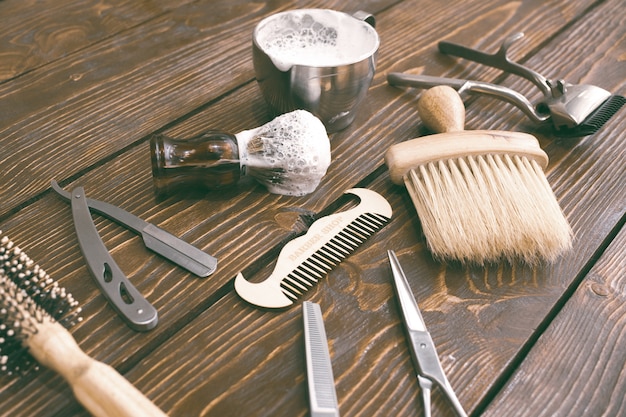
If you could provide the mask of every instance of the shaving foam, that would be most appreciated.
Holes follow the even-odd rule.
[[[243,172],[254,177],[265,185],[270,193],[296,196],[300,196],[313,192],[317,187],[331,162],[330,143],[326,130],[323,124],[317,117],[305,110],[297,110],[279,116],[261,127],[241,132],[236,135],[240,153],[240,161]],[[275,176],[270,173],[280,173]]]
[[[285,12],[270,16],[259,23],[254,34],[255,42],[270,58],[276,67],[282,71],[288,71],[292,66],[297,65],[316,67],[332,67],[352,64],[366,59],[375,53],[379,44],[379,39],[375,30],[365,22],[345,13],[324,9],[304,9]]]

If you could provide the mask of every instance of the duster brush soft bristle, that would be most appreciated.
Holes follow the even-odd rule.
[[[100,417],[157,417],[165,415],[137,389],[111,367],[87,356],[79,347],[71,335],[62,324],[70,325],[79,320],[78,303],[5,236],[0,241],[0,358],[2,370],[6,373],[22,373],[30,366],[37,362],[57,372],[70,384],[76,397],[93,416]]]
[[[385,158],[393,182],[406,185],[420,219],[428,245],[435,257],[481,264],[506,258],[511,261],[520,259],[531,264],[541,261],[552,261],[571,247],[572,233],[543,171],[549,160],[534,137],[525,133],[494,131],[463,131],[465,109],[457,92],[450,87],[438,86],[424,92],[418,105],[420,116],[428,127],[441,133],[419,138],[392,146],[386,153]]]

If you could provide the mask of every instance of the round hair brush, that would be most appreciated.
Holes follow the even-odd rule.
[[[324,175],[331,161],[329,138],[322,122],[312,114],[304,110],[297,110],[279,116],[262,126],[235,134],[214,130],[202,134],[189,139],[175,139],[161,134],[151,137],[151,148],[152,170],[156,195],[163,196],[179,190],[200,187],[211,190],[223,188],[235,184],[243,174],[250,176],[265,185],[270,193],[298,196],[308,194],[315,190]]]
[[[543,171],[548,163],[548,158],[535,137],[526,133],[486,130],[464,131],[465,108],[457,92],[449,86],[436,86],[423,93],[418,104],[418,111],[425,125],[438,133],[394,145],[384,154],[392,182],[406,185],[417,212],[429,247],[436,258],[451,259],[480,264],[505,258],[510,261],[521,259],[531,264],[544,260],[552,261],[571,246],[572,233]]]
[[[71,386],[76,397],[91,414],[97,417],[144,417],[165,416],[165,414],[113,368],[91,358],[85,354],[65,327],[80,321],[78,303],[23,252],[5,236],[0,240],[0,367],[6,374],[23,374],[38,363],[58,372]]]

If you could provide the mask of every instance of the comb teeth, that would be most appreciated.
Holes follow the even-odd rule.
[[[564,128],[557,130],[556,135],[564,137],[578,137],[587,136],[595,133],[607,123],[610,118],[626,104],[626,98],[618,95],[613,95],[605,101],[586,118],[583,122],[576,126],[571,128]]]
[[[311,416],[338,416],[338,407],[331,361],[323,319],[319,304],[311,302],[305,301],[303,305],[304,331],[305,339],[307,378],[311,410]]]
[[[280,286],[284,294],[293,301],[297,299],[316,283],[339,263],[357,249],[364,241],[388,222],[389,218],[378,214],[364,213],[359,216],[298,266],[290,273],[281,280]]]

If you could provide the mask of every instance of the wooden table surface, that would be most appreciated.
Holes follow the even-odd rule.
[[[474,79],[506,85],[537,101],[540,92],[526,80],[484,66],[439,55],[436,43],[445,39],[494,53],[507,35],[524,31],[525,37],[510,50],[514,59],[551,78],[596,85],[617,94],[626,95],[626,16],[623,0],[488,1],[443,2],[434,0],[303,1],[250,2],[246,1],[2,0],[0,44],[0,228],[81,302],[84,320],[70,330],[84,352],[114,367],[170,416],[306,416],[308,411],[301,304],[280,312],[258,310],[239,298],[232,285],[238,271],[257,282],[270,275],[281,246],[306,230],[312,217],[340,210],[343,192],[354,187],[370,188],[384,196],[393,208],[393,220],[306,294],[305,299],[319,303],[323,311],[341,416],[423,416],[421,398],[393,290],[386,250],[397,252],[438,350],[445,372],[467,413],[474,416],[626,416],[626,231],[624,225],[626,206],[626,112],[623,108],[596,135],[564,140],[535,125],[514,106],[485,97],[466,100],[467,128],[521,131],[535,135],[551,160],[545,173],[575,233],[574,249],[553,264],[534,267],[504,263],[475,268],[437,262],[429,255],[417,216],[405,188],[391,184],[382,156],[390,145],[426,134],[415,108],[421,90],[389,87],[385,75],[395,71]],[[381,39],[376,76],[355,122],[345,130],[331,134],[332,162],[318,189],[302,198],[273,195],[252,180],[244,180],[230,190],[154,198],[148,140],[154,132],[185,138],[213,128],[235,133],[261,125],[272,119],[255,80],[251,56],[251,31],[260,19],[277,11],[307,7],[333,8],[351,13],[361,9],[375,14]],[[68,190],[82,185],[90,197],[115,204],[219,258],[218,270],[209,278],[197,278],[145,248],[139,236],[96,214],[94,222],[107,248],[134,285],[159,310],[160,322],[151,332],[134,332],[121,321],[95,286],[78,247],[70,207],[49,188],[53,178]],[[46,369],[21,377],[1,377],[0,416],[87,416],[61,377]],[[453,416],[439,389],[433,392],[433,416]]]

